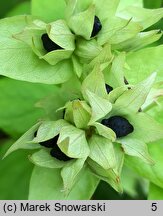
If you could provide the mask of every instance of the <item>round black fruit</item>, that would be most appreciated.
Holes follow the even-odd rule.
[[[91,37],[95,37],[100,31],[102,29],[102,25],[100,20],[96,15],[94,18],[94,23],[92,32]]]
[[[122,137],[126,136],[134,131],[134,127],[130,124],[128,120],[123,117],[119,116],[115,116],[111,117],[107,119],[103,119],[101,123],[106,126],[112,129],[115,133],[118,138],[121,137]]]
[[[48,52],[55,51],[53,50],[64,49],[58,45],[51,40],[48,35],[48,33],[47,35],[46,33],[42,35],[41,38],[41,39],[43,43],[44,49]]]

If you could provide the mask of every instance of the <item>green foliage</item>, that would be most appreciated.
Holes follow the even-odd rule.
[[[0,161],[1,159],[0,166],[1,177],[0,180],[0,199],[3,200],[11,200],[11,199],[15,200],[19,199],[23,200],[28,198],[29,184],[33,166],[27,159],[27,155],[30,153],[26,151],[24,152],[21,151],[14,153],[4,160],[2,160],[2,158],[7,149],[13,142],[13,140],[9,140],[7,141],[1,141],[0,144]]]
[[[146,78],[150,74],[155,71],[157,72],[156,82],[160,82],[163,80],[162,75],[163,66],[162,57],[163,51],[163,47],[161,44],[160,46],[143,49],[139,51],[131,53],[127,56],[127,62],[130,68],[130,69],[125,70],[128,81],[134,84]],[[148,61],[148,65],[147,63]]]
[[[163,181],[162,168],[163,164],[162,153],[162,141],[159,142],[151,143],[148,147],[150,155],[152,155],[152,159],[156,162],[155,163],[153,166],[149,166],[146,164],[141,162],[139,159],[131,157],[127,157],[126,160],[126,164],[133,169],[140,175],[145,178],[149,180],[156,185],[162,188],[163,188]]]
[[[24,1],[26,2],[19,3],[18,5],[14,6],[14,8],[7,13],[6,16],[7,17],[8,17],[24,14],[30,14],[31,12],[31,6],[29,1]]]
[[[1,53],[0,64],[0,75],[19,80],[43,84],[32,84],[24,82],[11,81],[3,77],[0,81],[1,92],[0,97],[0,128],[13,138],[23,134],[7,151],[4,157],[19,149],[29,149],[28,159],[35,165],[30,182],[29,199],[91,199],[100,179],[111,185],[117,192],[122,193],[124,184],[124,191],[136,197],[136,183],[142,181],[137,179],[137,174],[150,181],[149,198],[160,197],[160,191],[163,187],[162,168],[163,164],[161,152],[163,135],[162,116],[162,98],[163,94],[162,85],[162,45],[155,47],[140,49],[160,39],[163,33],[158,30],[143,31],[163,18],[163,9],[146,9],[142,7],[142,1],[135,2],[126,0],[122,3],[118,0],[65,0],[57,1],[31,0],[32,15],[22,15],[0,20],[1,31],[0,36]],[[18,14],[24,11],[29,13],[29,5],[27,2],[18,6],[7,15]],[[48,53],[43,40],[42,34],[48,34],[47,42],[53,46]],[[126,120],[133,129],[128,133],[126,124],[121,122],[120,118]],[[127,133],[122,136],[118,135],[115,126]],[[100,29],[93,39],[91,34],[100,24]],[[111,117],[116,117],[115,125],[110,125]],[[23,190],[23,198],[27,197],[27,186]],[[60,84],[57,88],[46,84]],[[43,146],[43,142],[51,142],[49,146]],[[100,23],[95,22],[95,15],[99,18]],[[56,149],[57,157],[50,152]],[[158,2],[149,7],[158,7]],[[22,173],[21,169],[16,171],[12,168],[14,172]],[[6,165],[2,162],[2,172]],[[129,180],[125,178],[126,174],[130,176]],[[44,109],[45,113],[40,109],[35,109],[35,107]],[[19,160],[23,162],[23,158],[18,156]],[[14,192],[10,197],[16,197]],[[29,181],[28,171],[26,177]]]
[[[153,1],[149,0],[143,0],[143,3],[145,8],[149,8],[153,9],[154,8],[160,8],[162,5],[162,0],[157,0]]]
[[[60,174],[60,170],[58,168],[54,173],[54,169],[50,169],[44,168],[35,167],[32,174],[30,185],[29,195],[28,199],[31,200],[57,200],[61,200],[65,199],[65,195],[63,190],[62,181]],[[79,181],[77,182],[72,191],[66,199],[70,200],[73,199],[79,199],[81,200],[90,199],[96,187],[99,182],[99,180],[90,173],[88,169],[82,173]]]
[[[163,189],[151,183],[150,182],[149,192],[148,199],[151,200],[163,200]]]
[[[6,132],[7,133],[13,137],[17,137],[16,138],[26,131],[40,118],[44,115],[44,111],[35,107],[36,102],[37,102],[49,94],[51,94],[50,91],[55,91],[56,87],[43,85],[44,84],[32,84],[25,82],[21,82],[14,80],[10,80],[6,78],[2,78],[4,79],[0,79],[0,90],[1,88],[0,95],[0,128],[3,128]]]
[[[55,0],[55,3],[54,0],[48,0],[48,4],[47,5],[47,0],[31,0],[32,14],[32,15],[37,16],[43,19],[44,21],[49,22],[55,21],[55,20],[64,18],[65,5],[65,1],[63,0]]]

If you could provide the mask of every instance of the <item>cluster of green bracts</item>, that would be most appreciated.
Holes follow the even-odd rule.
[[[124,190],[121,181],[121,173],[126,155],[140,158],[145,163],[152,165],[155,163],[148,152],[147,143],[163,139],[163,126],[150,117],[145,111],[151,108],[154,101],[163,94],[163,90],[159,89],[159,85],[154,85],[157,74],[153,70],[149,77],[135,85],[129,83],[124,71],[128,70],[128,77],[133,66],[126,63],[126,55],[150,44],[158,40],[163,34],[158,30],[144,31],[163,17],[163,9],[150,10],[141,8],[130,7],[117,14],[118,0],[66,0],[65,19],[59,19],[49,23],[36,17],[30,16],[18,16],[1,20],[0,25],[2,35],[0,37],[1,45],[0,74],[15,79],[38,83],[51,84],[60,84],[53,93],[53,97],[46,99],[48,106],[44,106],[48,114],[28,131],[15,143],[10,147],[5,156],[18,149],[32,149],[37,151],[28,158],[37,166],[45,168],[51,168],[61,183],[58,192],[58,198],[73,198],[74,188],[79,187],[84,178],[96,187],[100,179],[104,180],[120,193]]]

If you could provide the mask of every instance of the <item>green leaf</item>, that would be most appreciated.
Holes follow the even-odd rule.
[[[87,10],[90,5],[91,5],[92,1],[93,0],[65,0],[66,4],[66,18],[67,20],[72,16],[83,11]]]
[[[15,151],[19,149],[36,149],[40,148],[40,145],[35,143],[36,144],[32,143],[27,143],[30,141],[34,138],[34,134],[36,130],[37,130],[40,125],[40,123],[38,123],[31,128],[23,135],[9,148],[4,156],[4,158],[10,154],[14,151]]]
[[[111,68],[110,72],[108,73],[107,80],[109,80],[109,84],[110,82],[113,88],[119,87],[124,85],[124,68],[126,56],[124,52],[123,52],[118,55],[119,56],[114,57]]]
[[[60,161],[56,159],[50,155],[50,151],[46,149],[42,149],[38,151],[31,155],[29,155],[29,160],[35,165],[40,167],[49,168],[53,168],[51,169],[58,168],[62,168],[65,164],[65,162],[61,161]]]
[[[94,3],[96,7],[96,12],[97,16],[99,16],[101,20],[106,20],[104,19],[109,18],[115,15],[118,5],[120,1],[121,0],[111,0],[113,1],[107,0],[100,0],[102,1],[97,0],[93,0]]]
[[[55,0],[55,3],[54,0],[48,0],[48,4],[46,0],[32,0],[32,15],[40,17],[44,19],[45,21],[50,22],[54,21],[58,19],[63,19],[64,17],[64,13],[66,5],[64,0]]]
[[[88,99],[92,109],[92,115],[90,120],[89,125],[91,125],[96,121],[102,118],[108,114],[112,109],[112,104],[107,100],[98,96],[95,94],[89,91],[87,91],[87,93]]]
[[[160,83],[159,86],[154,86],[154,88],[152,88],[145,102],[142,107],[143,112],[145,110],[147,110],[148,112],[148,109],[150,114],[150,110],[151,111],[155,112],[154,106],[160,106],[160,110],[162,107],[161,101],[163,98],[163,89],[158,88],[160,87]]]
[[[132,112],[137,112],[145,102],[146,99],[148,95],[155,80],[156,74],[157,73],[153,73],[152,75],[145,80],[138,84],[133,87],[127,91],[126,91],[116,100],[115,105],[115,110],[116,108],[119,112],[121,111],[125,113],[129,111]]]
[[[83,101],[79,101],[75,103],[75,102],[74,100],[73,107],[73,114],[75,126],[78,128],[83,129],[87,128],[88,123],[91,117],[91,110],[89,106]]]
[[[160,39],[162,35],[162,33],[160,33],[160,30],[151,30],[153,31],[143,32],[142,32],[136,35],[135,37],[123,42],[112,46],[114,50],[118,50],[123,51],[124,50],[128,52],[131,51],[135,51],[140,49]]]
[[[105,97],[107,94],[105,86],[105,83],[104,76],[101,70],[100,71],[100,66],[98,65],[96,65],[93,70],[85,79],[82,84],[82,92],[85,99],[87,99],[86,92],[88,90],[97,95],[103,97]]]
[[[82,97],[81,88],[81,82],[79,78],[74,74],[73,75],[68,81],[63,84],[62,84],[61,88],[61,92],[60,95],[65,98],[65,105],[68,101],[72,101],[80,98],[80,99],[84,98]],[[73,86],[72,84],[73,82]],[[68,92],[67,90],[68,88]],[[66,91],[66,95],[65,93]]]
[[[41,100],[37,102],[36,106],[45,110],[46,113],[50,120],[57,121],[55,120],[62,119],[63,117],[63,110],[59,110],[59,108],[63,107],[67,101],[73,98],[74,96],[73,94],[69,95],[68,93],[71,92],[69,88],[69,91],[66,95],[65,92],[66,91],[63,87],[67,84],[63,84],[65,85],[62,85],[62,88],[57,88],[55,85],[55,90],[51,91],[51,94]],[[53,102],[56,101],[57,101],[57,103]],[[46,87],[47,89],[47,86]]]
[[[65,60],[59,63],[54,66],[49,65],[46,61],[40,59],[35,55],[30,47],[24,43],[20,41],[13,38],[12,35],[18,33],[23,30],[23,29],[27,23],[26,22],[27,16],[19,16],[15,17],[0,20],[1,36],[0,34],[1,46],[0,71],[0,74],[14,79],[23,80],[31,82],[54,84],[62,83],[66,81],[71,77],[72,73],[72,65],[70,61]]]
[[[100,70],[102,71],[111,64],[112,61],[114,56],[113,56],[111,48],[111,45],[108,43],[104,45],[102,50],[100,51],[99,55],[94,58],[89,64],[85,66],[84,70],[86,70],[87,68],[88,72],[93,70],[94,67],[96,67],[97,63],[100,64]]]
[[[153,106],[152,109],[147,110],[147,114],[148,114],[154,118],[155,120],[161,124],[163,124],[163,117],[162,113],[163,107],[163,97],[162,97],[157,101],[156,106]]]
[[[130,5],[138,6],[139,7],[143,7],[143,0],[136,0],[138,1],[132,0],[122,0],[124,1],[120,1],[118,8],[118,11],[120,11]]]
[[[151,9],[156,8],[160,8],[162,4],[162,0],[157,0],[153,1],[149,0],[143,0],[144,6],[146,8],[150,8]]]
[[[90,138],[89,142],[90,152],[89,157],[97,163],[106,170],[111,169],[112,167],[112,169],[116,166],[116,162],[115,155],[112,142],[108,140],[108,139],[98,135],[94,135]]]
[[[66,126],[62,128],[60,132],[59,138],[57,143],[61,150],[62,151],[67,155],[72,158],[84,158],[88,156],[89,154],[89,149],[87,141],[85,136],[85,132],[84,131],[77,128],[73,126]]]
[[[46,141],[51,139],[59,134],[61,130],[64,126],[68,126],[69,124],[69,123],[62,119],[55,121],[43,121],[40,125],[37,132],[37,136],[32,140],[32,142],[36,142],[37,143]]]
[[[124,166],[122,172],[121,178],[122,180],[122,184],[124,189],[124,193],[125,192],[130,195],[130,196],[134,198],[138,197],[138,194],[137,185],[139,182],[140,181],[142,182],[143,179],[136,173],[130,169],[128,167]]]
[[[75,34],[83,37],[87,40],[89,40],[90,39],[93,28],[95,12],[95,7],[94,5],[90,5],[88,9],[82,12],[76,14],[70,17],[68,21],[68,24],[70,28]],[[84,19],[84,23],[83,21]]]
[[[125,155],[123,149],[122,151],[121,145],[117,144],[119,143],[114,143],[113,145],[116,158],[116,166],[114,170],[119,176],[120,176],[124,163],[124,159]]]
[[[6,14],[6,17],[19,15],[24,14],[30,14],[31,10],[31,7],[30,2],[26,1],[24,2],[22,2],[17,5]]]
[[[51,23],[47,25],[47,32],[50,38],[50,39],[63,48],[67,50],[72,50],[72,52],[75,48],[75,37],[72,33],[64,20],[58,20],[56,21]]]
[[[94,175],[98,177],[100,179],[107,182],[112,187],[118,192],[122,193],[123,189],[122,190],[122,186],[121,184],[119,175],[116,174],[114,170],[110,169],[106,170],[104,169],[100,166],[94,161],[90,159],[87,160],[87,161],[89,165],[90,170],[92,171]]]
[[[90,61],[99,55],[102,50],[102,47],[98,45],[97,41],[95,39],[88,41],[81,38],[79,38],[78,40],[77,38],[76,45],[75,54],[79,57],[81,62],[86,63],[90,63]],[[97,65],[97,62],[96,63]]]
[[[87,103],[85,101],[75,100],[71,102],[68,102],[65,107],[66,111],[65,112],[64,119],[73,124],[78,128],[81,129],[87,129],[88,127],[88,123],[91,117],[91,110]]]
[[[163,8],[155,9],[147,9],[139,7],[130,6],[128,7],[122,11],[121,12],[119,15],[124,18],[128,19],[132,19],[132,20],[140,23],[140,24],[143,28],[143,30],[149,27],[159,21],[163,16]]]
[[[0,171],[1,175],[0,180],[0,199],[3,200],[26,200],[28,197],[29,183],[32,170],[33,166],[32,165],[27,158],[29,152],[22,151],[18,151],[3,160],[0,161]],[[12,140],[8,140],[4,142],[1,139],[0,146],[0,159],[1,159],[6,151],[11,145],[14,141]]]
[[[116,138],[116,133],[115,135],[114,131],[107,127],[103,125],[98,122],[94,122],[96,123],[91,124],[96,127],[98,134],[108,139],[113,142],[114,142]]]
[[[77,180],[79,180],[79,177],[81,173],[81,169],[82,169],[84,165],[85,159],[76,159],[78,160],[73,160],[69,162],[63,167],[61,171],[61,175],[63,180],[64,188],[64,192],[66,196],[69,194]]]
[[[40,100],[46,96],[52,91],[56,92],[57,95],[58,89],[58,88],[54,86],[49,86],[41,84],[36,84],[24,82],[20,82],[15,80],[11,80],[6,78],[2,78],[4,79],[0,79],[0,90],[1,88],[0,95],[0,128],[3,128],[4,131],[10,135],[15,138],[17,138],[28,130],[31,126],[35,124],[38,119],[42,118],[43,114],[45,115],[42,109],[35,108],[36,101]],[[56,115],[54,111],[54,116]],[[59,98],[57,101],[59,102]]]
[[[126,165],[132,169],[133,169],[133,171],[137,173],[143,177],[149,180],[156,185],[162,188],[163,188],[163,175],[162,171],[163,163],[162,150],[163,146],[162,143],[162,139],[161,141],[152,143],[148,145],[149,153],[152,157],[152,158],[155,162],[155,164],[154,166],[150,166],[139,159],[138,158],[126,156],[125,159],[125,161]]]
[[[157,186],[154,184],[150,183],[149,189],[148,200],[163,200],[163,188],[161,188]]]
[[[153,72],[156,71],[157,73],[156,82],[159,81],[163,81],[162,75],[163,65],[162,57],[163,53],[163,45],[160,45],[160,46],[142,49],[142,50],[135,52],[132,53],[127,56],[127,63],[130,67],[130,70],[125,70],[126,77],[128,78],[129,83],[137,83],[144,79],[148,76]],[[147,63],[148,61],[148,65]]]
[[[68,59],[71,57],[72,53],[72,51],[70,50],[58,50],[50,52],[45,55],[41,57],[40,58],[40,59],[44,59],[46,61],[51,65],[55,65],[59,63],[59,62],[63,63],[63,60]]]
[[[147,114],[143,113],[139,113],[135,115],[134,114],[128,115],[127,118],[132,125],[133,125],[134,129],[133,133],[132,133],[127,136],[134,139],[137,139],[142,141],[146,143],[155,141],[159,140],[163,138],[163,132],[162,134],[163,129],[163,125],[162,125],[156,121],[150,116]]]
[[[109,41],[110,44],[117,44],[127,40],[137,35],[142,29],[142,27],[137,23],[132,21],[131,18],[126,20],[119,17],[112,17],[111,19],[107,19],[103,22],[103,26],[101,31],[99,32],[97,40],[100,45],[104,45],[105,43]]]
[[[127,155],[138,157],[144,161],[146,163],[151,164],[149,165],[154,165],[154,161],[152,160],[150,154],[149,156],[147,145],[142,141],[137,139],[133,139],[128,137],[124,137],[122,138],[117,140],[117,142],[122,144],[122,147],[124,151]]]
[[[82,73],[83,66],[82,65],[79,61],[79,58],[77,56],[73,55],[72,56],[73,70],[79,78],[81,77]]]
[[[39,57],[46,54],[46,52],[43,46],[43,44],[41,38],[42,35],[45,31],[45,27],[43,28],[39,26],[34,24],[34,21],[36,22],[39,20],[34,20],[30,25],[34,25],[34,27],[29,26],[24,28],[21,32],[12,36],[14,39],[19,40],[25,43],[30,46],[34,53]],[[46,24],[44,23],[42,24],[46,26]]]
[[[112,90],[107,96],[108,100],[113,104],[115,103],[118,98],[122,95],[124,95],[122,94],[128,90],[128,86],[126,85],[124,86],[118,87]]]
[[[74,186],[68,197],[64,196],[62,180],[60,173],[60,169],[49,169],[45,168],[35,167],[31,178],[30,185],[29,195],[28,199],[31,200],[66,200],[64,199],[71,200],[89,200],[92,196],[99,182],[98,179],[91,174],[88,169],[84,170],[83,174],[79,180]]]

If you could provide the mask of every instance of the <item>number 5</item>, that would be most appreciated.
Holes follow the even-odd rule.
[[[157,203],[152,203],[151,208],[152,211],[156,211],[157,209]]]

